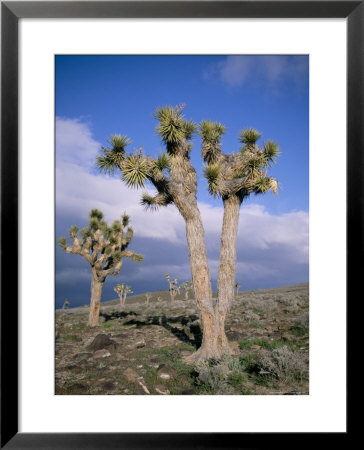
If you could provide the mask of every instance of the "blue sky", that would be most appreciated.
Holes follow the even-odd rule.
[[[308,281],[308,169],[309,109],[308,56],[287,55],[251,56],[234,55],[158,56],[56,56],[56,236],[66,235],[70,225],[86,225],[88,212],[95,206],[104,211],[107,221],[115,220],[125,210],[130,214],[135,237],[129,247],[145,255],[144,263],[138,265],[126,260],[119,275],[106,280],[102,300],[114,299],[113,286],[123,280],[131,285],[135,293],[168,288],[164,275],[167,271],[182,282],[190,277],[183,222],[174,205],[154,213],[147,212],[138,204],[141,192],[128,189],[118,180],[118,174],[113,178],[98,173],[94,167],[95,155],[111,134],[126,134],[133,140],[130,149],[142,147],[147,154],[156,155],[164,148],[155,131],[156,121],[152,116],[157,106],[185,104],[185,116],[199,122],[204,119],[221,121],[228,129],[223,141],[224,152],[238,151],[237,135],[242,128],[253,127],[261,131],[263,140],[272,139],[279,144],[282,154],[270,173],[280,182],[279,195],[253,196],[243,204],[240,215],[237,278],[245,289],[255,289]],[[56,249],[56,302],[59,307],[67,297],[73,306],[89,303],[90,270],[87,262],[77,255],[69,255]],[[205,226],[212,281],[215,287],[222,213],[221,201],[209,197],[202,174],[201,141],[197,135],[193,140],[192,161],[198,172],[199,187],[198,198]]]

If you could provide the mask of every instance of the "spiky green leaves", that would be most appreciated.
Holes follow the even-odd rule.
[[[67,241],[65,237],[60,237],[58,240],[58,245],[64,250],[66,250],[67,245]]]
[[[69,230],[69,234],[72,239],[76,237],[77,237],[77,235],[79,228],[75,225],[73,226],[71,226]]]
[[[170,157],[167,153],[163,153],[163,152],[159,154],[157,159],[155,161],[155,168],[161,172],[165,171],[165,170],[169,169],[170,165]]]
[[[156,201],[155,198],[147,193],[143,193],[142,196],[140,203],[143,206],[147,209],[156,210],[158,207],[159,206]]]
[[[99,220],[102,220],[103,218],[103,214],[100,210],[96,209],[92,209],[90,213],[89,214],[89,218],[95,218]]]
[[[125,135],[112,135],[108,141],[109,145],[108,147],[101,147],[102,154],[98,155],[96,161],[96,167],[102,172],[112,174],[116,168],[120,168],[120,166],[126,155],[125,148],[131,144],[131,140]]]
[[[203,121],[200,125],[200,129],[199,133],[204,141],[213,142],[218,142],[218,144],[221,140],[221,136],[226,133],[226,127],[220,123],[219,122]]]
[[[199,134],[201,135],[203,143],[202,152],[203,159],[209,164],[215,163],[217,159],[219,154],[221,154],[221,150],[220,146],[221,140],[221,136],[226,133],[226,128],[218,122],[203,121],[200,125],[200,129]]]
[[[139,263],[143,261],[144,260],[144,256],[140,254],[133,253],[131,257],[131,258],[134,262]]]
[[[197,127],[195,123],[192,120],[186,121],[182,113],[183,106],[178,107],[164,106],[157,109],[155,116],[158,120],[159,124],[156,128],[157,133],[159,134],[167,146],[168,150],[171,151],[171,147],[178,145],[184,140],[190,140]]]
[[[204,175],[208,182],[209,193],[215,196],[218,195],[218,181],[220,173],[220,166],[217,164],[207,164],[204,168]]]
[[[146,160],[141,153],[137,153],[133,155],[129,155],[123,162],[122,167],[122,180],[130,187],[137,188],[143,187],[148,177],[148,166]]]
[[[240,132],[239,138],[239,142],[249,147],[250,146],[254,145],[260,137],[261,133],[256,130],[252,128],[250,128],[244,130]]]
[[[266,158],[268,164],[274,163],[276,162],[276,158],[280,155],[279,148],[278,144],[270,140],[269,140],[263,144],[264,152],[264,154]]]
[[[269,177],[261,176],[256,179],[255,184],[255,190],[254,190],[256,194],[264,194],[271,190],[276,196],[278,192],[278,183],[276,179]]]

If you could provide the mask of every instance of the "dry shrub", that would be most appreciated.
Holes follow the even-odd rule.
[[[308,361],[306,356],[289,350],[287,346],[284,346],[274,350],[269,354],[264,354],[257,359],[257,364],[260,369],[261,374],[267,373],[284,382],[295,381],[301,382],[308,379]]]
[[[260,319],[259,315],[250,310],[247,310],[244,315],[244,320],[250,322],[254,322],[259,320]]]
[[[295,324],[296,327],[301,328],[308,328],[309,326],[309,314],[308,312],[304,312],[297,317],[294,324]]]

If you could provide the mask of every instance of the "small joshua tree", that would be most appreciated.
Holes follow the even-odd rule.
[[[171,302],[173,302],[176,296],[179,292],[178,285],[178,278],[176,278],[172,281],[171,282],[170,274],[167,273],[165,276],[169,284],[169,292],[170,294]]]
[[[68,300],[69,299],[65,299],[65,301],[62,307],[62,311],[63,310],[69,309],[68,308],[70,304]]]
[[[89,215],[89,225],[81,229],[79,234],[79,228],[76,226],[72,226],[69,231],[72,242],[72,246],[67,246],[67,240],[64,236],[58,239],[58,243],[63,250],[67,252],[80,255],[90,263],[92,275],[89,326],[98,326],[102,290],[105,279],[109,275],[116,275],[120,272],[123,258],[129,258],[136,262],[142,262],[143,256],[127,249],[133,236],[133,231],[131,227],[126,228],[129,223],[129,217],[124,213],[121,221],[117,220],[110,226],[104,221],[102,212],[96,209],[92,209]]]
[[[148,292],[148,293],[145,294],[146,300],[146,305],[149,305],[149,302],[151,298],[152,294]]]
[[[129,293],[133,293],[132,289],[131,291],[131,286],[126,285],[123,283],[124,284],[119,284],[115,286],[114,290],[118,295],[120,300],[120,304],[121,310],[125,305],[126,298]]]
[[[241,286],[241,284],[237,281],[235,284],[236,296],[238,296],[239,290]]]
[[[192,282],[190,281],[186,281],[180,286],[184,289],[185,295],[185,300],[187,301],[189,298],[189,293],[192,288]]]

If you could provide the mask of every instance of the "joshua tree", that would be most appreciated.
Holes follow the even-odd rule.
[[[267,175],[267,170],[279,154],[278,145],[272,141],[267,141],[260,147],[256,144],[261,134],[253,129],[243,130],[240,134],[239,139],[241,146],[237,153],[223,154],[221,148],[221,137],[225,132],[225,128],[221,123],[204,121],[200,126],[200,134],[202,138],[202,155],[206,164],[204,172],[208,182],[210,194],[221,197],[223,201],[224,211],[221,239],[219,267],[218,272],[218,298],[215,308],[219,323],[218,340],[219,346],[225,350],[229,348],[224,328],[225,318],[234,296],[233,292],[236,269],[236,260],[237,236],[240,207],[242,203],[251,193],[262,194],[272,190],[276,195],[278,185],[277,180]]]
[[[151,298],[151,292],[150,294],[149,292],[145,294],[146,300],[146,305],[149,305],[149,302]]]
[[[108,147],[103,147],[102,152],[97,159],[97,166],[101,171],[112,173],[116,168],[121,171],[123,181],[130,187],[139,188],[150,182],[156,189],[156,195],[143,194],[141,202],[148,210],[171,204],[175,205],[185,221],[187,241],[195,300],[199,311],[203,334],[201,347],[188,359],[192,362],[210,358],[220,359],[223,353],[231,353],[224,330],[224,324],[229,302],[225,298],[230,299],[233,288],[235,272],[235,264],[230,268],[224,267],[232,261],[236,261],[236,240],[233,236],[238,223],[228,224],[230,212],[230,203],[234,204],[235,198],[243,198],[242,193],[246,191],[249,179],[252,190],[266,190],[267,186],[261,177],[253,181],[252,172],[256,173],[255,169],[245,173],[242,165],[239,173],[233,166],[230,171],[225,168],[225,154],[219,157],[224,163],[224,168],[212,167],[218,161],[220,137],[224,130],[222,126],[216,130],[214,123],[210,128],[214,133],[213,139],[207,132],[205,121],[199,130],[203,138],[203,153],[209,161],[206,173],[209,182],[223,181],[222,174],[226,177],[227,194],[222,194],[225,202],[226,197],[223,231],[224,241],[230,233],[233,239],[227,245],[222,241],[220,261],[221,277],[219,273],[219,289],[221,288],[221,301],[213,302],[209,268],[207,258],[204,230],[197,202],[197,181],[196,172],[190,161],[191,139],[198,127],[192,120],[186,120],[182,114],[183,105],[175,108],[168,106],[157,109],[156,117],[159,122],[157,130],[166,148],[166,152],[160,154],[158,158],[153,158],[143,153],[141,149],[129,154],[125,149],[132,142],[124,135],[111,135]],[[249,162],[255,158],[255,149],[253,145]],[[231,258],[226,252],[235,246]],[[233,272],[233,279],[226,275],[229,271]],[[223,284],[225,277],[228,287],[224,288]],[[268,144],[266,155],[272,149]],[[210,176],[214,169],[215,176]],[[217,193],[224,192],[221,188]],[[214,135],[218,139],[216,144]],[[234,200],[228,201],[231,196]]]
[[[176,278],[172,281],[171,282],[170,275],[171,274],[166,274],[165,277],[167,280],[169,284],[169,290],[171,301],[172,303],[179,292],[178,289],[178,278]]]
[[[120,300],[120,304],[121,310],[125,305],[126,298],[129,293],[133,293],[132,289],[131,291],[131,286],[126,285],[123,283],[124,284],[119,284],[115,286],[114,290],[118,295]]]
[[[241,286],[241,284],[237,281],[235,284],[235,288],[236,296],[238,296],[239,290]]]
[[[62,310],[64,310],[68,309],[70,303],[69,303],[68,299],[65,299],[65,301],[62,307]]]
[[[76,226],[72,226],[69,231],[72,242],[72,246],[67,246],[67,239],[63,237],[58,239],[59,246],[68,253],[78,254],[85,258],[90,264],[92,275],[89,326],[98,326],[99,322],[100,303],[103,285],[105,280],[108,275],[116,275],[120,272],[123,258],[129,258],[136,262],[142,262],[143,256],[127,249],[133,236],[133,231],[130,226],[125,230],[129,223],[129,217],[124,213],[121,221],[117,220],[109,227],[107,223],[103,220],[103,215],[101,211],[94,209],[89,213],[89,225],[80,230],[81,237],[78,233],[80,229]]]
[[[186,281],[181,285],[184,290],[185,294],[185,300],[188,300],[189,298],[189,292],[192,288],[192,282],[190,281]]]

